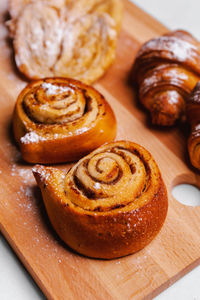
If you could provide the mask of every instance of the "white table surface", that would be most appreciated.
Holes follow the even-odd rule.
[[[0,233],[0,300],[40,300],[45,298],[30,276]],[[152,0],[133,0],[134,3],[141,7],[171,29],[185,29],[191,32],[194,36],[200,40],[200,1],[196,0],[170,0],[166,1]],[[200,300],[200,266],[198,266],[154,299],[159,300]],[[187,192],[194,197],[194,202],[199,201],[200,206],[200,194],[198,190],[193,192],[190,188]],[[181,188],[177,189],[176,194],[183,197],[186,193],[181,186]]]

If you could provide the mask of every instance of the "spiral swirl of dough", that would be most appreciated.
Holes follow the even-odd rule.
[[[156,169],[154,161],[150,159],[149,154],[140,146],[124,142],[120,142],[104,146],[103,146],[78,162],[69,172],[66,176],[65,183],[65,192],[69,200],[75,205],[85,210],[102,212],[120,208],[123,209],[127,206],[132,205],[137,205],[141,199],[145,199],[146,195],[150,195],[157,186],[155,172]]]
[[[95,89],[76,80],[61,78],[45,78],[47,79],[38,80],[31,83],[22,91],[17,100],[14,115],[13,127],[16,140],[18,141],[22,151],[22,156],[24,152],[26,160],[36,162],[51,162],[72,161],[88,153],[101,145],[114,139],[116,132],[116,122],[114,114],[111,108],[102,95]]]
[[[91,257],[106,258],[113,258],[123,256],[137,251],[143,248],[154,238],[161,228],[166,216],[168,204],[166,189],[158,167],[151,154],[141,146],[132,142],[126,141],[119,141],[104,145],[83,158],[76,164],[72,168],[68,173],[55,168],[38,165],[33,168],[34,175],[38,184],[41,189],[44,202],[48,215],[53,226],[63,241],[65,241],[70,247],[78,252]]]
[[[25,118],[30,123],[32,130],[36,130],[38,134],[42,133],[43,135],[46,128],[47,137],[50,136],[52,132],[55,133],[63,132],[65,128],[65,134],[71,135],[76,132],[80,132],[85,130],[95,122],[97,117],[101,117],[104,112],[100,100],[101,96],[97,91],[77,81],[59,78],[50,78],[34,82],[28,86],[26,90],[21,97],[22,101],[23,111]],[[47,129],[51,128],[51,133]]]
[[[87,14],[78,19],[68,23],[65,28],[65,36],[62,42],[62,47],[61,54],[54,67],[54,74],[57,76],[65,76],[75,78],[86,83],[91,83],[101,76],[115,58],[116,39],[117,35],[114,23],[110,16],[102,13],[103,14]]]
[[[65,123],[78,119],[82,117],[85,111],[86,101],[83,91],[70,84],[59,83],[55,82],[51,83],[49,82],[45,82],[40,85],[36,87],[25,95],[23,103],[26,110],[29,116],[34,120],[38,122],[46,124]]]

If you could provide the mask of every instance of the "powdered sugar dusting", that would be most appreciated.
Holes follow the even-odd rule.
[[[157,73],[155,70],[156,75],[152,75],[150,76],[145,78],[143,82],[143,85],[141,89],[143,89],[148,87],[152,88],[154,85],[157,86],[158,82],[163,82],[164,79],[166,82],[166,84],[168,84],[167,80],[172,81],[172,77],[173,78],[173,82],[176,80],[178,83],[180,80],[184,81],[188,80],[188,75],[184,73],[178,72],[177,69],[173,68],[172,69],[165,71],[165,73],[163,75],[162,68],[160,73]]]
[[[58,86],[54,84],[45,82],[41,85],[41,87],[46,90],[45,91],[47,96],[54,95],[61,93],[68,92],[74,93],[74,90],[69,87],[65,86]]]
[[[46,139],[45,137],[39,136],[36,132],[32,131],[33,132],[26,133],[25,136],[21,137],[20,142],[24,144],[37,143],[39,143],[41,141],[45,141]]]
[[[176,37],[170,37],[162,36],[160,37],[152,40],[148,42],[142,47],[137,56],[139,56],[146,53],[146,52],[150,50],[151,52],[152,50],[159,51],[167,51],[171,57],[173,57],[180,61],[184,61],[188,59],[188,58],[192,59],[194,53],[197,52],[197,48],[195,46],[188,42],[184,40],[182,40]]]
[[[43,180],[47,180],[49,178],[50,174],[51,173],[46,172],[46,169],[44,167],[40,166],[41,167],[36,166],[32,168],[32,171],[36,173],[40,174],[40,176]]]
[[[200,124],[197,124],[195,127],[196,132],[197,131],[200,130]]]
[[[18,189],[16,193],[16,197],[13,199],[21,211],[19,215],[20,216],[19,220],[16,218],[17,226],[23,226],[23,231],[29,232],[31,242],[26,244],[27,250],[29,247],[34,248],[39,247],[39,255],[35,258],[41,265],[41,255],[50,258],[54,258],[57,263],[61,265],[63,258],[59,251],[59,246],[57,241],[53,238],[49,232],[49,228],[45,227],[45,219],[39,217],[40,203],[35,195],[34,189],[35,181],[30,168],[21,168],[18,164],[13,164],[11,170],[11,176],[21,179],[21,184],[18,185]]]
[[[175,43],[171,43],[170,45],[170,49],[181,61],[185,61],[189,56],[190,58],[191,53],[197,49],[192,45],[192,44],[185,41],[184,42],[176,38],[173,39],[175,39]]]
[[[94,188],[96,189],[100,189],[101,187],[100,183],[96,182],[95,181]]]
[[[20,184],[18,191],[17,190],[15,201],[18,205],[23,211],[23,214],[27,214],[27,213],[31,212],[32,215],[35,215],[36,213],[37,212],[33,209],[34,201],[34,196],[32,186],[22,184],[21,186]],[[25,223],[24,225],[26,225]]]
[[[20,168],[16,165],[18,164],[13,163],[15,164],[12,164],[11,171],[11,176],[15,176],[19,177],[18,176],[23,178],[24,183],[28,183],[26,182],[28,181],[33,177],[32,174],[31,170],[27,168]]]
[[[65,261],[70,258],[71,254],[66,255],[65,251],[53,235],[50,228],[46,222],[44,215],[43,207],[40,194],[38,194],[39,189],[36,189],[36,183],[30,166],[16,163],[16,158],[10,166],[10,175],[12,176],[12,180],[15,184],[15,193],[12,197],[11,202],[5,202],[4,205],[8,209],[12,206],[12,211],[15,207],[15,218],[12,220],[16,227],[21,228],[22,236],[28,237],[28,241],[26,243],[24,237],[22,237],[24,242],[23,247],[26,247],[26,251],[30,249],[35,248],[35,256],[34,258],[36,263],[41,264],[45,263],[45,260],[52,260],[59,265]],[[44,169],[42,166],[38,166],[32,169],[40,171],[42,175],[46,177]],[[17,157],[18,159],[18,152]]]
[[[87,131],[88,129],[88,127],[81,127],[83,128],[79,128],[76,130],[76,134],[81,134]]]

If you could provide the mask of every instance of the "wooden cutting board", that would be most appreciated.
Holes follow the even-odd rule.
[[[200,207],[193,207],[183,206],[172,197],[171,190],[174,185],[185,182],[196,184],[200,181],[199,175],[190,167],[187,155],[185,138],[187,134],[185,126],[165,130],[152,127],[149,123],[146,114],[138,104],[133,89],[128,83],[128,75],[138,48],[145,41],[167,31],[166,28],[128,1],[124,0],[125,11],[122,30],[118,44],[116,61],[103,78],[95,85],[105,96],[114,109],[118,123],[118,130],[117,139],[128,139],[139,143],[147,148],[153,155],[158,163],[168,190],[169,198],[169,209],[167,218],[163,228],[154,241],[140,252],[120,259],[109,261],[89,259],[72,252],[59,239],[49,224],[43,205],[40,193],[35,183],[31,170],[32,166],[26,164],[22,161],[19,153],[14,144],[11,132],[11,121],[14,104],[17,96],[26,83],[19,74],[14,65],[12,49],[4,22],[7,16],[7,1],[2,0],[0,4],[1,17],[0,36],[0,104],[0,125],[0,229],[27,269],[31,274],[48,299],[72,300],[107,300],[150,299],[159,293],[194,267],[200,262]],[[67,169],[69,166],[63,164],[62,168]]]

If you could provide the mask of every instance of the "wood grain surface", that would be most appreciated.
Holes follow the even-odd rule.
[[[200,260],[200,207],[183,206],[172,197],[171,190],[174,185],[187,182],[198,185],[200,181],[199,174],[190,166],[186,148],[186,138],[189,129],[184,125],[165,130],[151,126],[146,113],[139,104],[133,89],[128,82],[128,76],[137,51],[141,44],[149,39],[166,32],[166,28],[128,1],[124,0],[125,7],[122,31],[118,42],[117,55],[115,62],[103,78],[95,84],[96,88],[102,92],[114,109],[117,118],[118,126],[117,139],[127,139],[141,144],[150,151],[158,163],[168,190],[169,200],[169,209],[167,219],[160,233],[153,242],[140,252],[123,258],[110,261],[90,259],[76,254],[63,244],[53,230],[46,215],[39,190],[36,185],[31,171],[32,166],[24,163],[14,143],[11,131],[11,122],[14,105],[17,96],[26,83],[17,71],[13,60],[12,45],[8,37],[8,32],[4,23],[7,18],[7,1],[1,0],[0,5],[0,45],[1,49],[0,56],[0,142],[0,229],[29,272],[33,277],[48,299],[72,300],[110,300],[151,299],[198,264]],[[60,168],[68,169],[70,165],[61,165]]]

